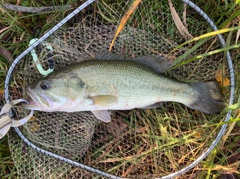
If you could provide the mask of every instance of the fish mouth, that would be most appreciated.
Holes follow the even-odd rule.
[[[42,93],[39,94],[34,91],[33,92],[29,86],[26,91],[28,96],[27,100],[29,104],[23,104],[23,107],[26,109],[35,110],[44,111],[48,112],[52,110],[50,108],[51,106],[53,100],[54,102],[54,98],[46,94]]]
[[[27,91],[28,99],[27,97],[28,104],[24,104],[22,105],[25,109],[36,110],[41,110],[42,106],[41,108],[41,105],[39,105],[39,100],[36,94],[33,94],[31,90],[30,91],[30,86],[29,88],[28,86]]]

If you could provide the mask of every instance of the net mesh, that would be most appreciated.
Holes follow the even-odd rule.
[[[150,178],[163,176],[179,170],[192,162],[207,149],[216,136],[219,130],[219,122],[225,116],[214,116],[201,113],[190,109],[180,104],[168,102],[160,108],[149,110],[111,111],[112,122],[108,123],[99,122],[90,112],[78,112],[74,113],[54,112],[50,113],[36,112],[30,121],[20,128],[26,138],[39,147],[65,157],[119,177],[140,178]],[[107,1],[98,1],[87,7],[84,12],[77,15],[74,20],[78,22],[71,27],[62,27],[45,41],[53,47],[54,68],[58,69],[74,62],[92,59],[94,55],[108,50],[122,17],[131,4],[131,1]],[[169,55],[170,51],[185,41],[177,29],[169,8],[168,1],[144,0],[129,19],[126,25],[115,41],[112,52],[127,57],[133,58],[145,55],[161,55],[174,60],[194,47],[195,43],[188,44]],[[97,178],[96,174],[90,172],[40,153],[25,144],[13,130],[9,135],[9,144],[16,167],[20,178]],[[215,73],[220,69],[224,69],[228,78],[228,70],[225,64],[223,52],[182,65],[166,74],[185,81],[208,81],[215,80]],[[29,55],[17,65],[10,84],[10,99],[22,98],[27,99],[25,88],[41,77]],[[187,6],[186,21],[188,31],[194,37],[211,31],[210,26],[192,9]],[[220,43],[216,37],[212,37],[197,48],[191,53],[185,59],[220,48]],[[41,44],[37,49],[39,59],[44,68],[48,68],[48,50]],[[175,9],[181,14],[184,6],[178,1],[173,1]],[[14,110],[19,119],[29,112],[18,108]],[[226,87],[225,92],[227,101],[229,91]]]

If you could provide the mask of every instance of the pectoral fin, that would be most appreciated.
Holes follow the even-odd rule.
[[[98,110],[94,111],[90,111],[95,115],[96,118],[104,122],[110,122],[111,120],[111,118],[109,112],[106,110]]]
[[[89,97],[89,101],[90,100],[92,105],[103,107],[111,106],[112,105],[116,104],[118,99],[117,98],[116,96],[110,95],[97,95],[99,96],[95,96]]]

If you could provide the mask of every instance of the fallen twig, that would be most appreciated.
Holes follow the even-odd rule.
[[[58,6],[53,6],[37,7],[28,7],[16,5],[8,4],[4,3],[3,5],[2,3],[2,7],[7,8],[5,9],[21,12],[38,13],[48,12],[58,10],[68,10],[74,7],[72,5]]]

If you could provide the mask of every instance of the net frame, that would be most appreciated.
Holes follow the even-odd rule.
[[[59,28],[79,12],[92,3],[96,0],[88,0],[83,4],[75,10],[43,36],[35,43],[32,45],[16,58],[10,67],[6,77],[5,84],[5,100],[9,102],[9,84],[11,76],[14,68],[18,62],[32,50],[52,34]],[[16,132],[25,143],[36,151],[48,156],[50,156],[70,164],[77,166],[81,168],[108,178],[121,178],[99,170],[74,161],[60,156],[53,153],[40,148],[35,145],[28,140],[16,126],[15,128]],[[193,162],[189,165],[176,172],[170,174],[160,178],[172,178],[180,175],[186,172],[201,162],[215,147],[219,141],[226,130],[227,124],[229,120],[232,111],[229,111],[226,115],[224,122],[216,138],[208,149]],[[228,65],[231,87],[230,85],[229,105],[233,105],[234,95],[235,84],[234,81],[234,71],[231,56],[229,51],[227,51],[226,56]],[[207,14],[202,11],[198,6],[189,0],[180,0],[194,9],[197,12],[209,23],[213,30],[218,30],[216,26],[213,21],[209,18]],[[225,41],[222,35],[218,34],[218,38],[222,46],[225,47]]]

